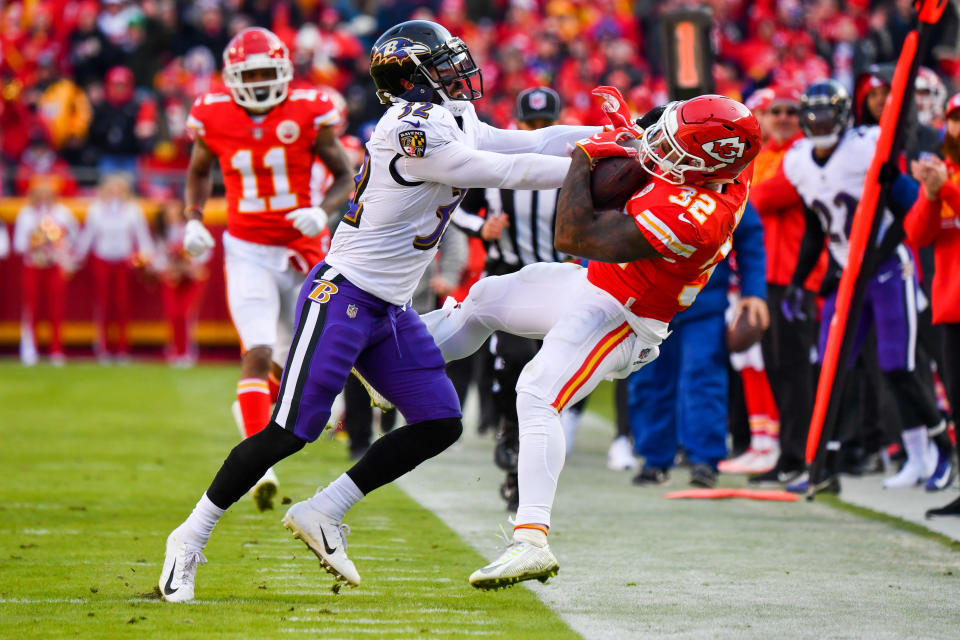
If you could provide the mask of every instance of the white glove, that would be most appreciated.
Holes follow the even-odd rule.
[[[196,219],[191,219],[185,224],[183,245],[185,250],[192,256],[199,256],[208,250],[213,248],[215,244],[213,237],[200,221]]]
[[[328,216],[324,209],[320,207],[306,207],[293,210],[284,217],[291,221],[294,227],[304,235],[311,237],[318,235],[326,228]]]

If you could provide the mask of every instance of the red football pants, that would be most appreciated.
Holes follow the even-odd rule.
[[[180,357],[192,355],[195,350],[194,345],[194,334],[198,304],[206,283],[199,280],[183,280],[178,283],[164,282],[162,286],[162,299],[164,312],[171,334],[171,344],[170,357]]]
[[[64,315],[66,291],[66,279],[60,266],[54,266],[38,268],[24,264],[22,271],[22,292],[24,324],[30,327],[35,337],[38,319],[37,306],[39,300],[43,301],[51,326],[50,354],[63,354],[61,332]]]
[[[93,256],[91,263],[95,286],[95,319],[97,327],[97,342],[95,348],[98,354],[108,354],[108,328],[111,322],[115,322],[117,327],[116,353],[126,354],[129,349],[127,334],[127,327],[129,320],[129,267],[126,261],[106,261]]]

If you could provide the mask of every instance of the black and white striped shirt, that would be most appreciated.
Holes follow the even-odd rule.
[[[502,213],[508,216],[509,224],[504,230],[500,239],[488,242],[487,271],[491,271],[491,263],[504,267],[511,271],[536,262],[558,262],[568,259],[567,255],[554,248],[554,235],[559,189],[533,190],[516,190],[488,188],[481,190],[472,190],[452,217],[453,223],[472,236],[479,237],[485,219],[477,214],[486,207],[488,217]]]

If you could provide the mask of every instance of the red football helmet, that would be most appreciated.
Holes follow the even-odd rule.
[[[293,77],[293,68],[287,48],[279,38],[269,30],[259,27],[250,27],[241,31],[231,39],[223,53],[223,77],[225,85],[229,88],[235,102],[242,107],[257,111],[267,110],[286,100],[289,85]],[[276,77],[260,80],[244,81],[244,72],[262,69],[273,69]]]
[[[759,123],[748,108],[736,100],[721,95],[703,95],[685,101],[670,103],[656,123],[645,130],[641,138],[638,158],[649,173],[673,184],[680,184],[735,179],[756,156],[760,148],[761,138]]]

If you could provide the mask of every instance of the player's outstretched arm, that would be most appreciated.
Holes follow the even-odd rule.
[[[573,255],[601,262],[628,262],[660,255],[644,236],[632,218],[619,212],[596,212],[592,204],[590,182],[591,161],[585,152],[579,147],[573,151],[571,166],[563,183],[558,201],[555,235],[555,247],[560,251]]]

